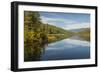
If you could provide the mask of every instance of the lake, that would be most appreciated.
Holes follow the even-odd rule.
[[[45,48],[42,53],[40,59],[40,60],[44,61],[45,60],[64,60],[79,59],[86,59],[90,58],[90,42],[88,41],[86,41],[81,38],[77,36],[75,36],[73,37],[67,38],[62,40],[51,43],[46,46],[45,47]]]

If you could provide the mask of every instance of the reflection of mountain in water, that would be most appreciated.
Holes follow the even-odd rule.
[[[83,38],[79,36],[73,36],[71,37],[69,38],[71,39],[75,39],[77,40],[88,41]]]
[[[89,42],[84,40],[80,40],[80,37],[78,40],[78,37],[74,36],[76,37],[72,36],[74,37],[64,39],[60,41],[49,44],[48,45],[45,49],[45,53],[43,55],[42,53],[41,60],[63,60],[78,59],[86,59],[90,58],[90,43]]]
[[[77,36],[72,36],[72,37],[61,40],[53,43],[47,44],[49,45],[44,45],[44,47],[37,47],[37,49],[31,53],[33,54],[30,55],[30,59],[29,57],[28,61],[36,61],[51,60],[63,60],[67,59],[65,60],[76,59],[86,59],[90,58],[90,45],[89,41],[86,41],[81,38]]]
[[[32,43],[28,43],[25,47],[26,52],[27,50],[26,62],[29,61],[35,61],[50,60],[56,60],[69,59],[67,60],[72,59],[85,59],[90,58],[90,45],[89,41],[90,37],[90,31],[86,30],[79,32],[75,33],[75,34],[74,36],[61,38],[57,40],[57,38],[58,36],[62,36],[63,35],[55,35],[57,34],[47,35],[53,37],[55,36],[56,40],[54,40],[47,45],[46,43],[44,44],[37,42]],[[35,44],[37,45],[34,45]]]

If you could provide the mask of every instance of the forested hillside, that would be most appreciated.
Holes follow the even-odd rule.
[[[63,28],[58,27],[48,24],[41,24],[41,26],[43,29],[41,30],[45,31],[45,32],[48,36],[48,42],[52,42],[63,39],[69,37],[73,35],[73,32],[71,32],[67,30],[61,29]]]
[[[54,26],[49,24],[45,24],[42,22],[41,21],[39,12],[28,11],[24,11],[24,57],[25,55],[24,60],[26,61],[31,60],[33,58],[37,60],[39,60],[36,58],[39,58],[39,54],[41,53],[40,49],[44,47],[45,47],[46,44],[53,42],[69,37],[73,35],[73,33],[63,29],[59,27]]]
[[[77,35],[88,41],[90,41],[90,28],[82,28],[82,31],[78,32]]]

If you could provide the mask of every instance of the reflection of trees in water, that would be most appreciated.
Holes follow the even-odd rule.
[[[25,61],[37,61],[38,60],[39,61],[42,54],[44,53],[46,44],[47,44],[47,40],[46,35],[40,34],[40,37],[42,38],[38,38],[37,35],[35,35],[33,40],[32,41],[28,40],[25,42],[25,44],[24,49],[25,47],[24,51],[25,59],[24,57]],[[36,39],[37,38],[39,39]]]

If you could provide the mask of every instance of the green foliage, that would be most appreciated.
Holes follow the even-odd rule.
[[[43,31],[40,25],[41,24],[40,20],[40,16],[38,12],[26,11],[24,13],[24,61],[25,61],[39,60],[41,58],[39,58],[41,53],[43,52],[43,49],[45,45],[47,42],[47,36],[44,30]]]
[[[41,27],[45,30],[46,30],[48,34],[65,34],[72,35],[73,33],[73,32],[63,29],[59,27],[48,24],[41,24]]]
[[[38,30],[37,27],[41,26],[39,25],[40,23],[40,16],[38,12],[28,11],[24,11],[24,25],[26,26],[27,25],[29,30],[33,31],[37,31]]]
[[[40,17],[39,12],[28,11],[24,11],[24,61],[31,61],[40,60],[41,53],[43,53],[45,46],[46,45],[49,43],[53,42],[66,38],[70,36],[72,36],[73,33],[63,29],[62,28],[47,24],[43,24],[40,20],[41,20]]]

